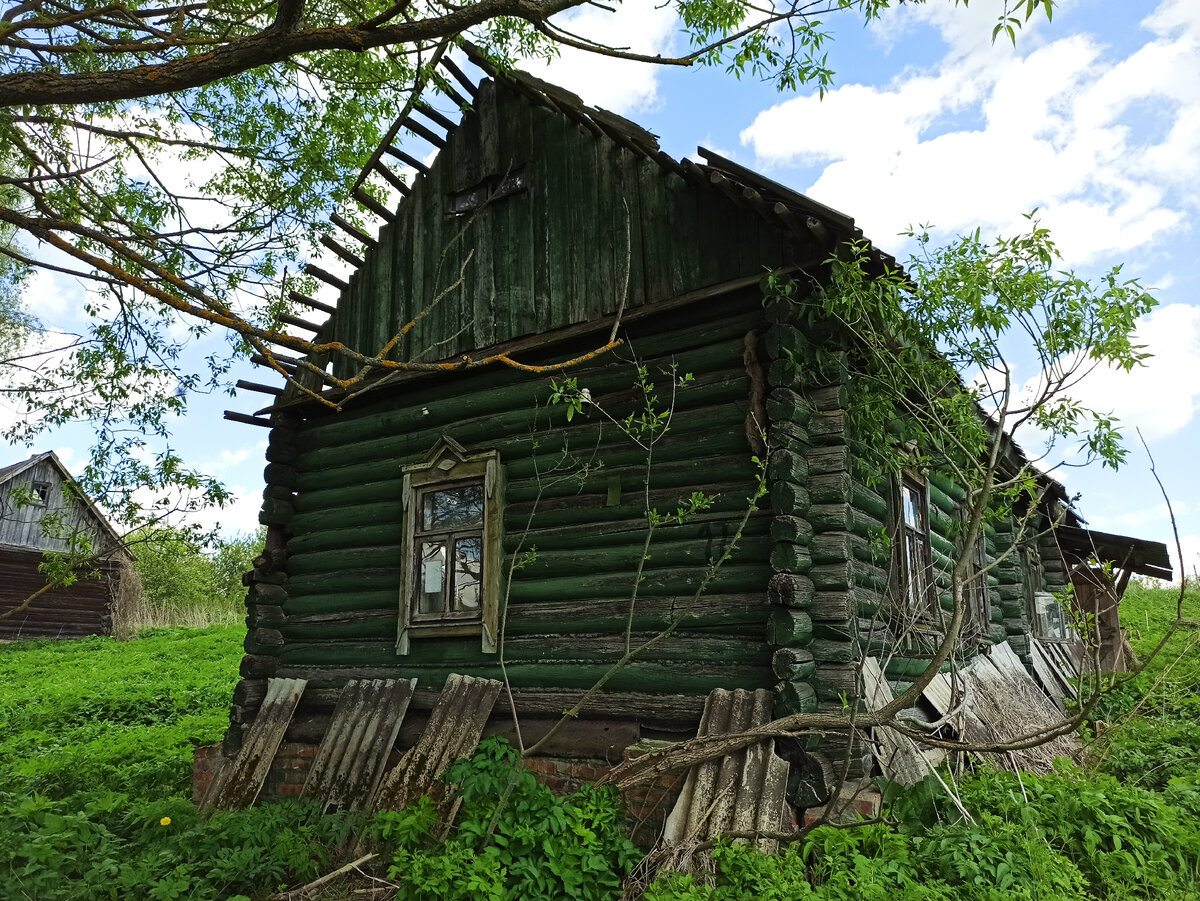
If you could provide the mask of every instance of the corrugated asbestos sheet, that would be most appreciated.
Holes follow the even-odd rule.
[[[778,831],[781,825],[789,764],[774,754],[772,742],[766,741],[718,759],[692,767],[677,802],[664,827],[663,844],[680,846],[686,854],[686,844],[705,841],[728,832]],[[707,697],[698,736],[736,733],[771,721],[775,693],[762,689],[756,691],[715,689]],[[758,847],[769,853],[777,849],[775,840],[759,839]]]
[[[270,678],[266,695],[239,753],[218,772],[201,807],[202,812],[213,809],[242,809],[253,805],[264,782],[276,753],[307,683],[305,679],[286,679]]]
[[[475,749],[502,687],[502,682],[455,674],[450,674],[426,728],[417,742],[385,777],[370,806],[372,810],[399,810],[426,794],[431,794],[437,799],[442,787],[438,778],[454,761],[469,756]]]
[[[409,704],[417,679],[408,680],[351,680],[341,691],[328,729],[320,745],[302,791],[302,796],[320,799],[326,811],[361,809],[368,805],[377,788]]]

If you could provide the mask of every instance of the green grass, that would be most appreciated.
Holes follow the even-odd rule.
[[[224,899],[237,894],[258,898],[336,867],[336,848],[359,822],[352,817],[320,816],[310,804],[282,803],[200,819],[189,801],[192,749],[222,737],[242,649],[243,626],[153,630],[128,643],[100,638],[71,642],[34,641],[0,645],[0,897],[36,901]],[[818,830],[809,841],[771,859],[743,846],[721,844],[715,886],[665,876],[650,889],[652,901],[732,901],[747,898],[907,901],[1085,901],[1132,898],[1197,901],[1200,841],[1200,596],[1194,590],[1185,604],[1185,625],[1144,673],[1103,699],[1089,767],[1034,778],[982,771],[961,782],[962,796],[977,823],[961,824],[937,793],[911,793],[891,811],[897,822],[852,830]],[[420,873],[407,861],[394,875],[405,897],[429,897],[428,885],[449,879],[460,897],[506,897],[508,877],[499,872],[477,890],[452,874],[477,857],[473,846],[422,845]],[[1122,605],[1123,618],[1137,653],[1145,656],[1175,617],[1173,594],[1134,586]]]
[[[243,627],[224,626],[202,630],[154,630],[131,642],[96,637],[70,642],[42,641],[14,642],[0,647],[0,788],[59,800],[101,788],[148,800],[189,796],[193,747],[219,741],[228,723],[228,710],[242,652]]]

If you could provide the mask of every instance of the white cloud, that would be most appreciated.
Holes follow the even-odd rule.
[[[796,97],[762,112],[742,134],[742,143],[752,146],[761,165],[829,163],[809,191],[815,198],[853,213],[867,233],[884,242],[913,222],[932,222],[946,230],[1011,230],[1022,213],[1037,206],[1058,236],[1067,261],[1076,264],[1106,253],[1144,247],[1183,223],[1186,209],[1200,201],[1200,25],[1181,11],[1183,4],[1167,2],[1143,24],[1156,36],[1129,56],[1114,62],[1093,38],[1078,34],[1026,51],[1032,42],[1018,42],[1019,55],[973,44],[941,27],[952,48],[935,71],[907,71],[886,86],[846,85],[825,96]]]
[[[657,67],[648,64],[625,61],[565,47],[557,58],[547,64],[531,60],[522,63],[522,68],[576,93],[589,105],[602,107],[621,114],[652,107],[657,101]],[[553,25],[562,30],[608,46],[646,55],[670,55],[678,21],[673,5],[646,0],[627,0],[611,12],[596,6],[582,6],[553,19]]]
[[[1084,403],[1103,412],[1113,412],[1119,418],[1125,431],[1131,435],[1136,426],[1148,441],[1160,440],[1178,433],[1190,424],[1200,406],[1200,307],[1183,304],[1171,304],[1154,310],[1139,322],[1134,340],[1145,345],[1154,356],[1129,373],[1105,368],[1092,372],[1073,393]]]

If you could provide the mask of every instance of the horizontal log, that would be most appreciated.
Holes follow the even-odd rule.
[[[807,399],[798,393],[786,388],[776,388],[769,393],[767,401],[767,414],[770,421],[784,421],[793,423],[803,426],[807,424],[813,415],[813,410]]]
[[[828,445],[844,443],[846,436],[846,413],[840,410],[814,412],[807,426],[809,436],[815,445]]]
[[[813,447],[808,451],[807,456],[811,475],[850,471],[852,456],[849,448],[845,443],[823,447]]]
[[[857,642],[846,642],[819,638],[815,638],[809,645],[809,649],[818,666],[827,663],[850,663],[857,662],[860,658],[860,652]]]
[[[782,420],[777,420],[769,423],[767,430],[768,440],[768,445],[773,448],[785,449],[806,455],[812,444],[808,431],[803,427],[790,421]]]
[[[506,675],[496,663],[466,666],[444,662],[415,663],[410,654],[399,658],[389,643],[381,642],[372,650],[360,644],[341,643],[288,645],[280,650],[279,664],[281,672],[318,670],[324,667],[355,666],[390,672],[392,677],[417,677],[419,687],[440,689],[452,672],[500,680]],[[753,689],[774,683],[768,660],[764,659],[762,666],[725,663],[717,665],[633,662],[613,673],[606,685],[613,691],[633,691],[678,694],[706,694],[716,687]],[[586,690],[612,669],[608,663],[513,663],[506,666],[508,681],[515,688],[548,688]],[[423,642],[413,641],[412,650],[417,650]]]
[[[803,575],[809,572],[813,565],[813,560],[804,546],[783,542],[776,542],[772,548],[770,555],[771,568],[776,573],[787,573]]]
[[[848,404],[848,389],[843,383],[810,388],[807,392],[807,397],[812,407],[816,410],[824,412],[834,410],[846,409]]]
[[[775,605],[794,608],[805,608],[811,603],[814,591],[813,582],[806,576],[788,573],[780,572],[774,574],[769,581],[767,594],[770,602]]]
[[[632,621],[634,629],[655,631],[674,626],[682,630],[710,629],[723,630],[732,635],[762,636],[768,612],[766,600],[761,592],[744,594],[706,594],[696,598],[665,597],[655,598],[640,597],[633,607]],[[548,602],[532,604],[510,604],[508,608],[506,634],[510,636],[548,636],[560,631],[623,633],[630,620],[630,596],[606,599],[592,598],[584,602]]]
[[[813,504],[825,505],[847,503],[851,500],[853,493],[853,480],[849,472],[835,472],[815,475],[810,478],[809,489]]]
[[[889,586],[888,572],[862,561],[850,559],[839,562],[825,563],[813,566],[809,574],[818,591],[846,589],[853,587],[865,587],[880,592],[886,591]]]
[[[812,344],[802,332],[794,326],[788,324],[780,323],[771,326],[766,332],[765,345],[769,356],[773,358],[795,357],[805,360],[811,359],[815,354],[815,350]]]
[[[810,543],[814,534],[811,526],[806,519],[788,515],[778,515],[771,520],[770,535],[774,540],[804,546]]]
[[[806,488],[792,482],[778,481],[771,485],[769,491],[771,507],[776,513],[805,518],[810,505],[810,497]]]
[[[813,624],[808,614],[802,610],[777,606],[773,606],[769,614],[767,632],[768,643],[776,647],[803,647],[811,641]]]
[[[804,679],[786,681],[777,691],[776,712],[785,715],[814,713],[817,708],[817,695],[812,685]]]
[[[772,656],[772,669],[778,679],[785,681],[802,681],[807,679],[815,669],[815,660],[811,651],[803,648],[782,647],[775,650]]]
[[[772,451],[768,462],[767,473],[768,479],[772,481],[785,481],[800,485],[806,485],[809,481],[810,475],[808,461],[804,455],[793,451],[781,448]]]
[[[873,616],[879,612],[881,600],[877,593],[867,589],[855,588],[847,590],[818,590],[814,592],[813,601],[809,609],[813,620],[830,621],[840,623],[849,623],[859,616]]]

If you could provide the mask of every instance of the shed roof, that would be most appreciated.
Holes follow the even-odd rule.
[[[26,459],[0,468],[0,488],[9,483],[21,474],[43,462],[48,462],[57,470],[63,482],[76,488],[76,493],[93,522],[112,543],[112,548],[118,549],[122,555],[132,559],[134,555],[125,547],[123,538],[109,522],[93,501],[80,487],[54,450],[32,455]]]

